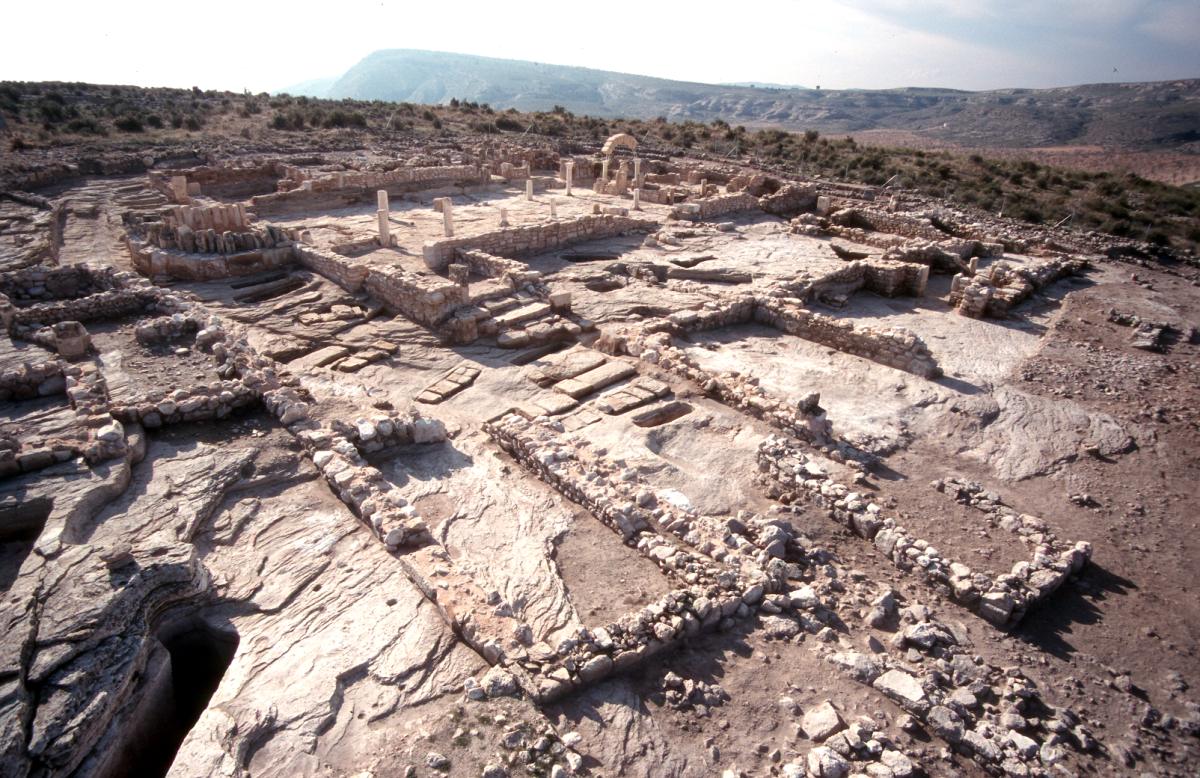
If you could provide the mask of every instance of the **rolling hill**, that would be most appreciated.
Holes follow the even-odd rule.
[[[708,122],[718,118],[736,124],[847,133],[880,129],[903,130],[966,146],[1031,147],[1078,145],[1147,150],[1200,151],[1200,79],[1147,83],[1089,85],[1038,90],[1019,89],[973,92],[934,88],[908,88],[884,90],[830,90],[703,84],[591,69],[441,52],[399,49],[375,51],[327,86],[317,83],[307,89],[312,96],[443,104],[453,98],[525,111],[548,110],[558,105],[574,113],[602,117],[665,118]]]

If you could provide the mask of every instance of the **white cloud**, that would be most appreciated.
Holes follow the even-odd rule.
[[[1200,3],[1179,5],[1166,5],[1153,9],[1146,20],[1137,26],[1140,30],[1160,40],[1183,46],[1200,47]]]

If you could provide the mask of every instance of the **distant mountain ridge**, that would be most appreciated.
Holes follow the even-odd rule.
[[[933,88],[907,88],[883,90],[827,90],[796,87],[721,85],[687,82],[584,68],[432,51],[397,49],[372,52],[316,96],[439,104],[454,98],[525,111],[549,110],[559,105],[574,113],[603,117],[710,121],[719,118],[734,124],[839,133],[879,129],[902,130],[968,146],[1034,147],[1066,145],[1089,145],[1119,148],[1200,151],[1200,79],[1130,84],[1100,84],[1037,90],[1013,89],[978,92]]]

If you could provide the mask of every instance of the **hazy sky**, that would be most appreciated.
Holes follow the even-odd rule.
[[[338,75],[371,51],[383,48],[421,48],[581,66],[687,80],[712,82],[759,81],[831,88],[931,86],[979,89],[1200,77],[1200,0],[768,0],[676,3],[647,1],[511,0],[382,3],[363,0],[260,2],[253,0],[89,2],[10,2],[0,15],[5,29],[0,47],[0,80],[51,80],[268,91],[313,78]]]

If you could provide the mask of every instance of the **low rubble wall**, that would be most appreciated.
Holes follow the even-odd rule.
[[[655,232],[660,226],[652,220],[604,214],[598,215],[589,214],[576,218],[502,229],[469,237],[451,238],[426,243],[423,248],[424,261],[430,269],[441,270],[452,261],[459,250],[475,250],[501,257],[509,257],[546,252],[574,244],[634,232]]]
[[[1051,534],[1036,550],[1031,561],[1018,563],[1011,573],[992,578],[944,557],[927,541],[917,538],[894,519],[883,515],[881,506],[866,494],[854,491],[834,481],[805,454],[782,438],[770,437],[760,445],[757,457],[760,469],[772,490],[771,496],[791,502],[803,498],[826,510],[830,518],[875,545],[876,549],[902,570],[918,572],[952,599],[997,626],[1016,624],[1032,606],[1049,596],[1072,574],[1078,573],[1091,556],[1091,544],[1058,542]]]
[[[693,635],[751,615],[767,601],[774,612],[793,606],[790,598],[783,594],[785,565],[775,563],[786,554],[791,536],[782,524],[759,517],[739,516],[744,522],[698,516],[690,511],[636,496],[646,488],[607,462],[588,458],[583,451],[557,439],[555,431],[512,410],[485,423],[484,430],[509,454],[566,498],[585,508],[658,567],[668,579],[684,584],[653,603],[607,626],[583,630],[555,648],[543,647],[540,663],[523,663],[534,672],[538,702],[548,702],[572,690],[626,670]],[[676,544],[654,529],[657,525],[687,540],[687,546]]]
[[[641,342],[645,337],[657,332],[686,335],[754,321],[795,336],[928,378],[940,377],[941,371],[928,348],[918,336],[901,328],[878,329],[869,327],[858,328],[851,322],[843,321],[803,308],[799,300],[758,295],[745,295],[735,301],[723,304],[710,304],[701,309],[682,311],[663,319],[648,323],[635,330],[609,333],[598,347],[614,353],[629,353],[636,356],[647,351],[647,344]]]
[[[670,216],[675,219],[708,221],[715,217],[735,212],[759,208],[759,200],[746,192],[734,193],[706,198],[682,204],[673,208]]]
[[[271,213],[284,212],[295,208],[340,202],[355,202],[373,197],[376,191],[383,189],[394,195],[453,186],[477,186],[488,183],[477,165],[450,165],[452,166],[403,167],[390,171],[352,171],[338,172],[317,178],[307,178],[304,172],[291,167],[285,184],[293,184],[295,188],[250,198],[250,207],[260,216]]]
[[[123,289],[101,292],[76,299],[41,303],[15,310],[13,320],[16,325],[50,325],[64,321],[74,321],[81,322],[117,318],[146,311],[158,301],[158,296],[153,291],[142,289]]]
[[[833,224],[845,227],[857,227],[873,231],[932,241],[945,240],[950,234],[934,225],[930,217],[903,213],[894,213],[875,208],[853,207],[837,211],[830,216],[830,220]]]
[[[131,239],[128,243],[133,266],[141,273],[152,278],[168,277],[173,279],[195,281],[216,280],[251,275],[292,265],[296,260],[295,253],[290,245],[244,251],[226,255],[185,253],[180,251],[159,249]]]
[[[65,389],[63,374],[65,363],[57,358],[36,362],[25,362],[18,366],[0,372],[0,401],[10,401],[50,396],[63,393]]]
[[[1036,291],[1059,279],[1084,272],[1091,265],[1085,257],[1059,257],[1048,261],[1025,267],[1013,267],[1003,263],[998,263],[990,268],[988,272],[970,277],[960,274],[953,278],[948,301],[960,315],[976,318],[988,317],[1003,318],[1015,306],[1029,297]]]
[[[898,328],[877,329],[872,327],[857,327],[852,323],[811,311],[777,298],[763,298],[755,307],[755,321],[787,333],[926,378],[935,378],[941,375],[940,368],[922,340],[909,331]]]
[[[297,244],[293,248],[296,259],[303,266],[329,279],[351,294],[356,294],[360,292],[371,270],[369,265],[363,260],[344,256],[333,252],[302,244]]]
[[[539,272],[530,270],[526,264],[517,261],[496,256],[483,251],[475,250],[461,250],[457,251],[457,258],[469,266],[472,272],[481,276],[501,279],[507,282],[515,289],[541,280],[542,276]]]
[[[121,282],[114,268],[95,269],[86,265],[71,265],[60,267],[37,266],[0,274],[0,293],[18,306],[36,303],[79,298],[105,291],[116,289]]]

